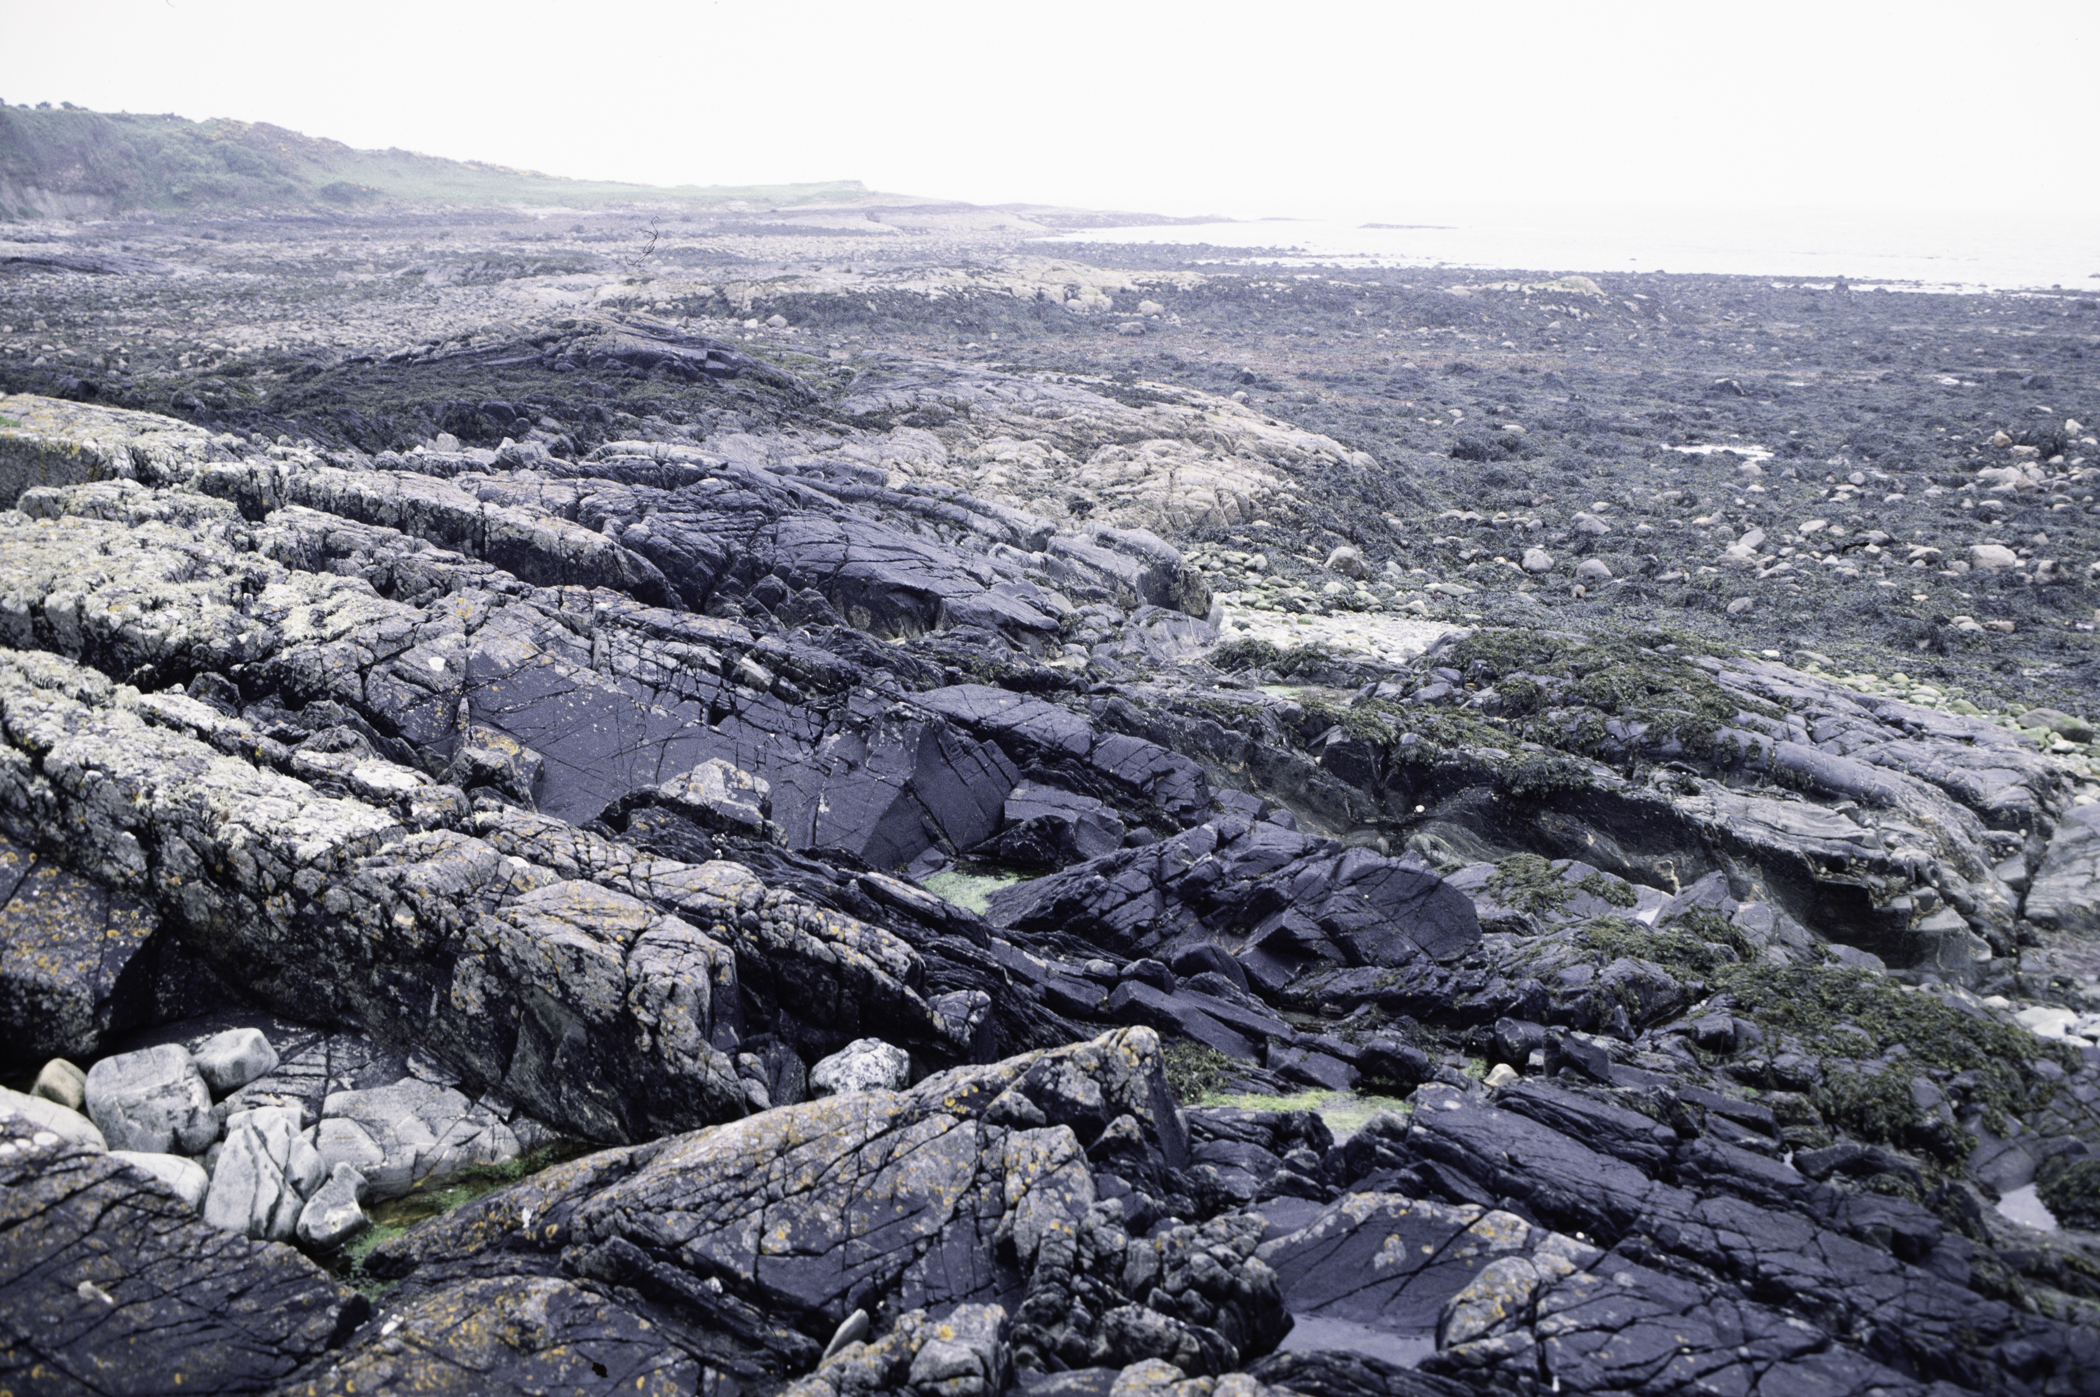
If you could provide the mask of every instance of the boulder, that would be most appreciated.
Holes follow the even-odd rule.
[[[1544,548],[1531,547],[1522,552],[1521,565],[1524,571],[1536,575],[1543,574],[1551,571],[1555,565],[1555,560]]]
[[[546,765],[543,755],[504,733],[480,724],[469,724],[446,772],[446,781],[468,790],[485,785],[518,802],[530,803]]]
[[[770,784],[716,757],[655,788],[658,799],[706,829],[763,838],[773,829],[768,818],[771,812]]]
[[[1055,868],[1107,855],[1122,846],[1125,826],[1101,800],[1024,782],[1008,794],[1003,813],[1004,826],[992,846],[993,855],[1003,862],[1029,868]]]
[[[211,1176],[200,1162],[179,1155],[146,1153],[131,1151],[109,1151],[110,1157],[121,1161],[154,1177],[166,1185],[185,1203],[194,1209],[202,1206],[211,1182]]]
[[[498,1115],[452,1088],[412,1078],[384,1087],[328,1094],[316,1133],[316,1173],[331,1178],[345,1165],[355,1168],[367,1183],[373,1198],[385,1200],[437,1183],[472,1166],[503,1164],[521,1153],[517,1136]]]
[[[294,1141],[298,1138],[298,1123],[293,1113],[283,1108],[256,1108],[230,1120],[226,1140],[218,1151],[202,1212],[205,1221],[218,1229],[257,1239],[280,1241],[293,1237],[303,1201],[289,1175]]]
[[[2003,545],[1986,543],[1971,546],[1969,553],[1971,566],[1978,571],[1994,573],[2015,569],[2019,566],[2019,558],[2013,550]]]
[[[2093,741],[2095,734],[2094,726],[2087,720],[2053,708],[2036,708],[2020,714],[2016,720],[2021,727],[2053,732],[2073,742],[2088,743]]]
[[[879,1039],[862,1038],[816,1063],[810,1070],[808,1080],[814,1096],[899,1090],[907,1083],[910,1065],[909,1056],[905,1051]]]
[[[19,1093],[6,1088],[0,1088],[0,1113],[14,1117],[26,1123],[31,1130],[49,1131],[78,1149],[99,1154],[108,1148],[105,1137],[89,1117],[41,1097]]]
[[[212,1117],[210,1091],[187,1051],[177,1044],[169,1044],[101,1059],[87,1073],[85,1096],[88,1114],[112,1148],[162,1154],[173,1148],[184,1154],[200,1154],[219,1135],[219,1123]]]
[[[1351,545],[1339,545],[1330,552],[1323,566],[1328,570],[1346,576],[1359,579],[1369,578],[1369,571],[1361,550]]]
[[[792,1397],[858,1397],[878,1391],[908,1393],[916,1397],[996,1397],[1011,1381],[1011,1355],[1005,1339],[1008,1315],[1000,1305],[965,1304],[956,1307],[936,1323],[921,1309],[904,1314],[878,1339],[834,1344],[816,1370],[785,1390]]]
[[[85,1104],[86,1075],[80,1068],[63,1059],[55,1058],[48,1062],[39,1072],[30,1094],[53,1102],[75,1112],[83,1112]]]
[[[346,1162],[338,1162],[333,1168],[326,1181],[313,1191],[302,1207],[296,1225],[296,1236],[308,1245],[323,1248],[336,1246],[363,1228],[368,1221],[360,1205],[366,1191],[366,1181],[356,1168]]]
[[[191,1054],[194,1064],[210,1089],[217,1095],[228,1094],[271,1071],[279,1062],[278,1054],[261,1030],[252,1028],[234,1028],[215,1035],[205,1041]]]

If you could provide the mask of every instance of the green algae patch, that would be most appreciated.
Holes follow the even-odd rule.
[[[540,1147],[502,1165],[476,1165],[435,1185],[366,1208],[369,1225],[333,1251],[317,1258],[327,1270],[366,1295],[375,1299],[395,1283],[369,1274],[365,1263],[374,1250],[432,1217],[438,1217],[500,1188],[589,1153],[598,1147],[576,1141],[564,1141]]]
[[[1412,1113],[1412,1104],[1401,1098],[1377,1094],[1313,1089],[1289,1095],[1276,1095],[1257,1093],[1213,1093],[1203,1098],[1199,1104],[1262,1111],[1310,1111],[1319,1115],[1338,1142],[1344,1141],[1364,1127],[1373,1117],[1382,1112],[1405,1116]]]
[[[1697,920],[1687,914],[1661,929],[1652,929],[1622,918],[1609,916],[1595,917],[1580,929],[1578,939],[1608,962],[1621,957],[1647,961],[1681,977],[1707,976],[1723,967],[1749,961],[1757,955],[1753,944],[1739,928],[1708,912]]]
[[[1596,639],[1560,632],[1519,628],[1480,628],[1438,654],[1442,666],[1460,672],[1463,685],[1477,692],[1492,689],[1497,699],[1490,718],[1454,706],[1468,702],[1473,695],[1458,691],[1443,706],[1401,708],[1382,701],[1362,705],[1360,711],[1382,713],[1395,730],[1416,733],[1415,753],[1394,752],[1398,760],[1429,761],[1456,747],[1487,745],[1505,749],[1528,741],[1546,750],[1530,759],[1537,768],[1518,784],[1546,792],[1575,777],[1566,757],[1622,756],[1623,740],[1607,732],[1610,721],[1640,725],[1644,745],[1676,739],[1689,755],[1727,757],[1715,739],[1745,711],[1776,717],[1778,709],[1728,690],[1685,655],[1706,648],[1677,633],[1659,631],[1647,638],[1672,648],[1668,653],[1628,638]]]
[[[1950,1163],[1966,1155],[1974,1138],[1918,1107],[1911,1085],[1920,1077],[1947,1079],[1963,1099],[1982,1108],[1985,1125],[2002,1132],[2008,1115],[2024,1115],[2047,1099],[2051,1086],[2033,1079],[2028,1065],[2045,1054],[2066,1060],[2070,1052],[1990,1013],[1968,1011],[1926,992],[1903,989],[1881,977],[1852,967],[1748,964],[1717,969],[1710,983],[1726,994],[1735,1013],[1825,1062],[1824,1072],[1809,1097],[1824,1120],[1862,1140],[1916,1148]]]
[[[1319,1108],[1319,1112],[1338,1142],[1346,1140],[1364,1127],[1375,1116],[1383,1112],[1404,1116],[1412,1114],[1412,1104],[1397,1097],[1373,1094],[1339,1093]]]
[[[990,898],[999,891],[1028,880],[1028,876],[1016,871],[983,871],[949,870],[926,877],[920,884],[928,891],[954,905],[979,916],[988,912]]]
[[[2037,1057],[2044,1043],[2032,1033],[1989,1014],[1966,1012],[1928,993],[1902,989],[1882,977],[1850,967],[1781,966],[1750,964],[1721,977],[1737,1012],[1769,1031],[1820,1041],[1825,1052],[1873,1058],[1897,1046],[1922,1065],[1953,1071],[1984,1071]]]
[[[1496,871],[1487,884],[1487,892],[1498,904],[1538,916],[1558,910],[1574,896],[1576,887],[1565,880],[1551,862],[1535,854],[1520,853],[1498,861]]]
[[[1223,1106],[1260,1111],[1319,1111],[1340,1094],[1331,1090],[1309,1089],[1299,1093],[1284,1095],[1261,1093],[1212,1093],[1204,1098],[1200,1104],[1207,1106]]]

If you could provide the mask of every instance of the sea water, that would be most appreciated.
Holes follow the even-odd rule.
[[[1589,274],[1666,272],[1747,275],[1823,284],[1838,280],[1903,289],[1972,291],[2034,289],[2100,293],[2100,220],[2088,214],[2058,214],[2036,205],[1913,210],[1729,209],[1629,204],[1621,207],[1484,205],[1389,210],[1353,209],[1305,219],[1270,218],[1090,229],[1066,233],[1044,242],[1073,245],[1100,242],[1209,246],[1221,264],[1479,268]]]

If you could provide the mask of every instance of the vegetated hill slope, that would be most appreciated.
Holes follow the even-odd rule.
[[[770,207],[900,202],[900,195],[873,196],[858,180],[760,186],[663,187],[566,179],[479,162],[455,161],[402,150],[364,151],[267,124],[215,119],[195,123],[177,116],[0,106],[0,219],[108,215],[138,210],[188,210],[364,206],[403,201],[457,205],[512,203],[583,205],[650,203],[721,205],[742,201]]]

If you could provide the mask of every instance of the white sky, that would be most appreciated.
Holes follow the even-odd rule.
[[[906,0],[580,4],[257,0],[1,0],[0,98],[266,121],[366,148],[395,146],[582,177],[699,184],[857,178],[878,189],[987,202],[1032,201],[1181,214],[1423,217],[1477,203],[2001,209],[2008,220],[2091,219],[2099,208],[2090,66],[2100,46],[2100,3],[1998,0],[1945,3],[1457,0],[1421,3]]]

